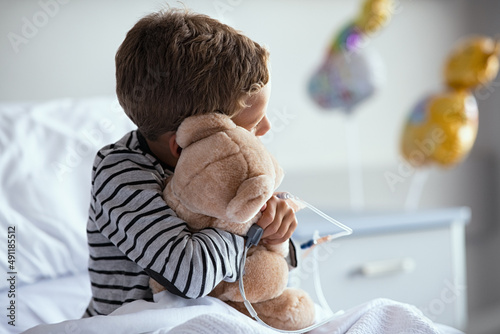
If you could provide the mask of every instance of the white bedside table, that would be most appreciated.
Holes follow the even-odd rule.
[[[414,305],[421,309],[431,320],[465,330],[467,323],[467,298],[465,268],[465,245],[464,238],[465,226],[470,218],[470,209],[466,207],[408,212],[380,213],[341,213],[325,212],[335,219],[353,229],[353,234],[339,239],[325,245],[318,246],[316,255],[323,291],[327,301],[333,311],[349,308],[375,298],[383,297]],[[298,245],[310,239],[316,229],[321,236],[337,231],[336,227],[316,215],[311,211],[306,209],[296,214],[300,223],[293,237]],[[314,258],[312,254],[302,260],[299,268],[290,274],[290,285],[304,288],[315,298],[313,278]]]

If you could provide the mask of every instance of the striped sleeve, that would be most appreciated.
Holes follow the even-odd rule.
[[[216,229],[207,229],[194,233],[189,230],[186,223],[177,217],[173,211],[167,206],[162,197],[162,184],[159,172],[143,154],[122,153],[118,150],[104,156],[94,169],[93,198],[94,223],[99,232],[123,253],[123,256],[139,265],[145,272],[167,288],[171,292],[187,298],[196,298],[206,295],[222,280],[233,282],[238,279],[239,261],[243,252],[244,238]],[[115,262],[110,261],[108,270],[120,270],[112,267]]]

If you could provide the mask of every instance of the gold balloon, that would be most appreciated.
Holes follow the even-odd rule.
[[[445,64],[445,76],[446,82],[450,87],[459,88],[471,88],[480,84],[486,84],[495,79],[499,69],[499,65],[498,54],[500,50],[499,43],[490,38],[484,37],[474,37],[466,40],[459,44],[452,52]]]
[[[404,128],[401,143],[402,152],[406,160],[416,167],[422,166],[433,162],[443,166],[449,167],[462,161],[472,148],[476,138],[478,129],[478,109],[476,101],[469,89],[479,85],[485,85],[495,78],[499,69],[500,42],[487,37],[473,37],[463,41],[452,51],[445,64],[444,72],[449,91],[444,93],[436,94],[421,102],[412,112]]]
[[[478,127],[478,110],[475,97],[465,90],[454,90],[443,93],[436,94],[424,100],[413,110],[404,127],[401,145],[403,155],[407,161],[415,167],[419,167],[433,162],[443,166],[449,167],[463,160],[472,148],[476,138]]]
[[[361,32],[366,34],[370,34],[378,30],[387,24],[392,14],[393,10],[393,4],[391,0],[366,0],[363,5],[361,12],[354,22],[355,24]]]

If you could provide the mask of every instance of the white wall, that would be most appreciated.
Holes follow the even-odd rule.
[[[221,19],[269,47],[272,57],[272,94],[269,112],[275,128],[264,140],[288,173],[284,187],[321,206],[342,209],[350,207],[345,131],[347,122],[352,121],[359,129],[359,153],[364,178],[365,206],[369,209],[402,209],[413,174],[392,190],[383,176],[386,171],[397,173],[402,164],[398,152],[398,142],[403,121],[416,101],[426,93],[443,90],[442,65],[450,49],[460,37],[473,33],[497,34],[500,29],[497,16],[500,12],[499,3],[494,1],[439,0],[397,1],[397,10],[388,26],[366,44],[368,49],[378,52],[386,68],[386,82],[373,97],[364,103],[349,117],[337,111],[327,113],[318,109],[306,95],[306,82],[321,60],[330,39],[358,10],[362,0],[184,0],[185,6]],[[162,7],[165,2],[158,0],[137,1],[127,0],[30,0],[18,1],[0,0],[0,100],[42,100],[60,97],[80,97],[114,94],[114,54],[129,28],[144,14]],[[477,143],[469,159],[452,170],[433,169],[423,191],[420,207],[433,207],[469,205],[474,213],[468,231],[468,251],[469,297],[471,312],[478,312],[490,305],[500,303],[500,292],[495,285],[500,279],[499,265],[500,239],[497,226],[500,209],[496,208],[500,186],[498,160],[500,153],[498,126],[500,122],[500,84],[496,84],[489,95],[478,100],[480,111],[480,127]],[[12,43],[13,33],[25,39],[20,44]],[[174,7],[178,2],[168,1]]]

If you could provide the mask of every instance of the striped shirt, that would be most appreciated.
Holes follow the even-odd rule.
[[[238,279],[239,264],[244,248],[244,238],[216,229],[205,229],[195,233],[191,232],[185,222],[177,217],[173,210],[167,206],[162,197],[165,178],[172,173],[167,166],[163,165],[150,151],[145,140],[138,131],[132,131],[117,142],[103,148],[98,152],[93,165],[91,199],[87,229],[89,252],[89,271],[92,293],[92,298],[84,316],[107,315],[122,305],[140,299],[152,301],[152,293],[148,283],[151,276],[173,293],[188,298],[196,298],[207,295],[222,280],[233,282]]]

